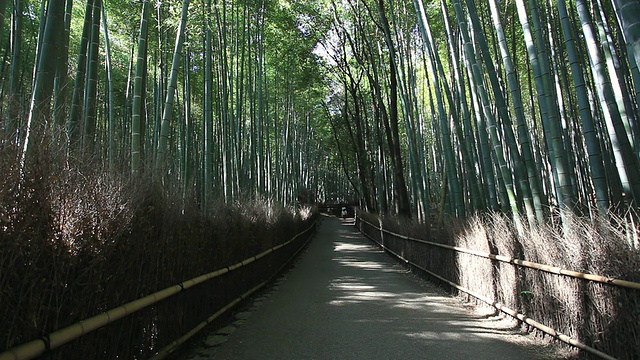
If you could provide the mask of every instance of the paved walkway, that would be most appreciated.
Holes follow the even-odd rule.
[[[533,345],[531,339],[517,334],[498,322],[474,313],[432,285],[418,279],[358,233],[351,222],[333,218],[325,218],[315,238],[292,269],[279,280],[270,293],[256,299],[251,310],[236,314],[237,322],[209,336],[206,343],[193,350],[190,359],[409,359],[550,359],[548,349]]]

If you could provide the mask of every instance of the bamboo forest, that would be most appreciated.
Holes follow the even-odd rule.
[[[636,44],[632,11],[619,10],[627,2],[593,1],[530,1],[489,1],[478,6],[472,1],[408,2],[327,1],[297,2],[266,1],[258,2],[128,2],[18,1],[1,3],[3,33],[2,100],[4,146],[18,146],[23,164],[42,141],[64,142],[69,164],[89,158],[110,172],[137,174],[146,169],[179,182],[185,193],[196,193],[201,203],[221,198],[228,202],[243,194],[264,194],[285,203],[292,203],[301,191],[321,200],[358,202],[367,210],[426,219],[434,212],[461,217],[484,209],[524,216],[530,223],[543,222],[548,215],[567,211],[588,213],[635,209],[640,190],[638,132]]]
[[[323,206],[344,206],[403,234],[459,247],[474,233],[484,239],[477,249],[630,282],[640,280],[640,0],[4,0],[0,0],[0,352],[160,289],[275,247],[309,226]],[[516,291],[505,296],[501,280],[487,280],[492,297],[612,356],[630,359],[640,357],[638,284],[621,290],[574,284],[570,302],[546,288],[537,289],[527,275],[515,275]],[[128,343],[95,345],[97,335],[74,345],[100,354],[96,358],[147,358],[181,334],[158,319],[159,309],[143,312],[149,322],[132,320],[109,333],[133,332]],[[445,270],[474,289],[474,269]],[[55,358],[82,358],[61,348]],[[488,265],[495,275],[502,265]]]

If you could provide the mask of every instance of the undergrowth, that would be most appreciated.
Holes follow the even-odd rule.
[[[59,151],[41,147],[21,169],[19,149],[9,142],[0,142],[0,250],[0,352],[164,288],[238,262],[290,239],[313,222],[315,212],[307,208],[298,210],[283,207],[267,199],[247,199],[230,203],[211,204],[205,213],[192,196],[184,199],[178,186],[158,182],[144,175],[134,180],[124,176],[110,175],[97,164],[69,165]],[[262,281],[277,269],[291,252],[285,248],[281,252],[255,262],[250,270],[243,270],[181,293],[175,300],[168,300],[82,338],[50,354],[50,358],[146,358],[187,331],[228,302]]]
[[[640,291],[558,275],[414,242],[401,240],[385,233],[383,241],[386,247],[422,267],[519,312],[581,342],[620,359],[640,359]],[[519,236],[511,218],[499,213],[477,215],[466,220],[448,219],[440,223],[419,224],[409,221],[358,213],[367,221],[391,231],[419,239],[517,258],[570,270],[636,282],[640,282],[640,254],[636,227],[630,218],[614,217],[610,219],[567,216],[563,228],[556,224],[547,224],[530,227]],[[367,233],[380,241],[381,232],[364,228]],[[574,349],[574,356],[581,358],[590,358],[588,353]],[[465,293],[459,292],[460,297],[469,298]]]

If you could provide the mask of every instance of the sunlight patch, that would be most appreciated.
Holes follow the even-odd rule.
[[[353,290],[371,290],[375,288],[375,286],[368,285],[360,283],[332,283],[329,288],[348,291]]]
[[[333,300],[328,303],[331,305],[338,306],[342,306],[346,305],[355,304],[361,303],[361,301],[353,300],[339,299],[337,300]]]
[[[361,292],[354,292],[353,294],[342,297],[348,300],[360,300],[362,301],[377,300],[396,297],[396,294],[388,292],[368,291]]]
[[[416,302],[410,302],[402,301],[397,304],[393,306],[397,308],[416,310],[420,310],[424,309],[424,305]]]
[[[440,341],[445,340],[468,340],[468,336],[464,336],[463,334],[455,332],[439,332],[425,331],[427,332],[411,333],[406,334],[406,336],[413,338],[427,340],[436,340]]]
[[[339,242],[335,242],[337,243],[334,243],[334,251],[360,251],[369,250],[371,246],[367,245],[362,245]]]
[[[360,268],[367,269],[385,269],[386,267],[385,265],[378,262],[369,261],[365,261],[351,260],[346,259],[342,260],[338,260],[342,265]]]

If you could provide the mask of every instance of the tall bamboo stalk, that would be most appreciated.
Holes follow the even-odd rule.
[[[140,28],[138,40],[137,58],[136,62],[133,89],[131,133],[131,169],[134,174],[141,169],[142,164],[143,138],[143,113],[142,108],[144,100],[144,92],[145,86],[144,82],[147,57],[147,48],[148,26],[150,11],[150,4],[148,0],[144,0],[142,4],[142,12],[139,29]]]

